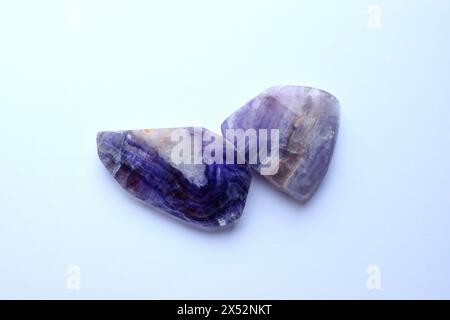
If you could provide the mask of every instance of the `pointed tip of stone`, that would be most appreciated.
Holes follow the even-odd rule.
[[[118,166],[120,166],[120,157],[121,147],[124,140],[125,135],[123,131],[102,131],[97,133],[97,139],[96,137],[97,145],[97,149],[98,155],[100,159],[103,164],[108,170],[111,173],[115,172]]]

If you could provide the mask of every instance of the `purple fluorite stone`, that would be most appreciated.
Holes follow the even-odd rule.
[[[97,133],[98,154],[103,164],[125,190],[149,206],[158,208],[174,216],[197,226],[209,228],[225,226],[236,221],[241,215],[244,208],[251,180],[251,173],[247,165],[211,163],[189,164],[183,163],[176,165],[172,160],[171,154],[176,143],[172,141],[171,136],[174,129],[148,129],[146,130],[111,131]],[[197,131],[192,128],[185,128],[193,138]],[[223,143],[233,146],[220,137],[208,131]],[[202,141],[201,150],[205,149],[206,143]],[[206,129],[199,129],[206,133]]]
[[[222,123],[222,132],[225,137],[227,129],[279,129],[279,168],[275,174],[263,176],[281,190],[298,200],[304,202],[310,199],[319,186],[327,171],[335,146],[339,124],[339,102],[334,96],[322,90],[299,86],[282,86],[278,87],[272,87],[263,92],[239,109]],[[252,166],[257,172],[261,172],[261,164],[257,163]],[[248,160],[248,148],[246,156]]]

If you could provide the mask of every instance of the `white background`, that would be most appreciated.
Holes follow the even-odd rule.
[[[0,122],[2,137],[0,195],[0,298],[423,298],[450,298],[450,89],[450,4],[446,1],[210,1],[82,1],[17,1],[0,3]],[[105,130],[201,125],[220,133],[220,124],[233,111],[271,85],[299,84],[322,88],[338,96],[342,106],[341,126],[334,158],[320,190],[307,205],[301,206],[278,192],[260,178],[253,179],[244,214],[235,227],[219,234],[199,231],[144,206],[127,195],[102,166],[96,155],[95,132]],[[369,290],[366,285],[368,265],[377,265],[381,271],[381,290]],[[76,265],[82,273],[79,291],[67,286],[69,266]]]

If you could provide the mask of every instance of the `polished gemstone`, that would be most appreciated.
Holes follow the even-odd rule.
[[[300,86],[281,86],[269,88],[244,105],[222,123],[222,132],[225,137],[230,129],[255,130],[260,131],[264,129],[277,134],[277,142],[267,139],[267,147],[279,160],[276,169],[265,173],[261,161],[250,163],[253,168],[279,189],[302,202],[309,200],[318,188],[326,173],[333,153],[339,128],[340,108],[338,100],[332,95],[322,90]],[[246,148],[244,152],[248,163],[249,144],[246,139],[242,144]],[[238,147],[238,140],[232,139],[235,146]],[[264,145],[259,141],[258,146]]]
[[[203,159],[204,152],[213,150],[212,146],[235,147],[220,136],[201,128],[177,128],[175,129],[154,129],[99,132],[97,136],[98,155],[103,164],[124,189],[132,195],[151,207],[156,208],[196,226],[208,228],[223,227],[236,221],[242,215],[251,180],[250,168],[245,164],[229,164],[224,161],[225,154],[210,152],[207,160]],[[193,140],[187,141],[186,136]],[[216,156],[217,161],[211,161]]]

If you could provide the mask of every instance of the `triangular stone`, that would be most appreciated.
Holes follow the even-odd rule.
[[[266,90],[239,109],[222,123],[222,134],[227,137],[227,129],[254,129],[258,132],[262,129],[267,129],[269,139],[272,128],[278,130],[279,138],[279,166],[273,172],[269,171],[263,176],[279,189],[302,202],[309,200],[318,188],[326,173],[335,147],[339,124],[339,102],[334,96],[322,90],[299,86],[282,86],[278,87],[272,87]],[[260,161],[251,165],[258,173],[263,173],[264,165]],[[245,150],[241,150],[246,156],[247,162],[249,158],[249,147],[248,142],[244,141]],[[234,144],[238,147],[238,139],[230,139]],[[269,149],[276,148],[269,141]]]

